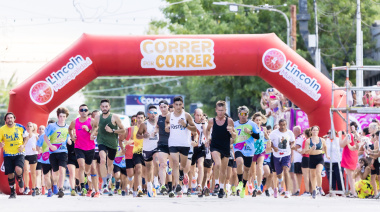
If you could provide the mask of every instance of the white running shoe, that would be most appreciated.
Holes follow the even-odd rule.
[[[147,185],[147,196],[149,197],[153,197],[153,186],[151,182],[148,182]]]
[[[289,191],[286,191],[285,194],[284,198],[290,198],[290,196],[291,196]]]
[[[305,197],[310,197],[312,195],[308,192],[305,192],[300,196]]]

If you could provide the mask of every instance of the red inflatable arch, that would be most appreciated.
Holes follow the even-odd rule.
[[[26,125],[29,120],[39,125],[46,124],[50,112],[75,93],[98,76],[111,76],[130,75],[137,76],[172,75],[183,76],[208,75],[259,76],[281,92],[308,114],[310,125],[319,125],[322,133],[326,133],[330,126],[329,110],[331,102],[331,81],[285,44],[274,34],[246,35],[187,35],[165,36],[99,36],[84,34],[80,39],[24,82],[10,91],[10,101],[8,110],[14,112],[17,118],[16,122]],[[2,170],[0,174],[0,192],[9,193],[7,178]],[[335,118],[335,125],[338,129],[344,125],[340,118]],[[336,92],[335,103],[339,103],[342,97]],[[0,153],[0,164],[3,160],[2,153]]]

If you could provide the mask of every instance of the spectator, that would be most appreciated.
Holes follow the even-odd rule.
[[[340,173],[339,174],[339,164],[337,164],[341,162],[341,156],[342,148],[339,147],[339,137],[338,139],[336,131],[335,133],[335,140],[334,138],[333,140],[334,136],[331,132],[331,130],[329,130],[327,135],[326,138],[327,155],[329,155],[331,159],[327,159],[326,154],[324,158],[325,162],[324,164],[327,176],[327,178],[332,181],[332,189],[335,190],[342,190],[342,182],[340,176],[340,174],[343,176],[343,167],[342,169],[342,173]],[[330,163],[332,163],[332,168],[331,170],[332,174],[332,178],[330,179]]]
[[[374,107],[380,107],[380,91],[374,91],[376,92],[372,93],[374,105]],[[380,81],[377,81],[377,87],[380,87]]]
[[[371,174],[370,176],[371,169],[368,164],[367,160],[365,158],[361,158],[360,160],[359,158],[359,165],[355,170],[354,174],[355,178],[358,177],[360,177],[360,181],[356,182],[355,185],[355,190],[357,191],[359,199],[360,198],[365,198],[370,196],[373,195],[373,189],[371,183],[370,185],[370,180]]]
[[[365,91],[365,95],[362,97],[363,103],[366,107],[373,107],[374,105],[374,101],[372,96],[371,91]]]

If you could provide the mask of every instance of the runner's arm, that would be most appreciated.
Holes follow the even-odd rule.
[[[100,116],[96,115],[98,116],[95,116],[94,121],[91,122],[92,128],[91,133],[91,137],[89,137],[93,139],[91,140],[94,140],[96,136],[98,131],[98,127],[99,119]]]
[[[185,116],[186,116],[187,126],[188,129],[193,132],[196,132],[197,129],[193,120],[193,119],[189,113],[186,113]]]
[[[206,142],[205,146],[206,145],[207,148],[210,144],[210,132],[211,128],[213,125],[213,121],[214,120],[210,119],[208,121],[207,127],[204,133],[205,133]]]
[[[146,133],[146,124],[144,123],[142,123],[139,128],[137,133],[136,136],[137,139],[143,139],[144,137],[145,131]]]
[[[72,141],[75,141],[76,140],[76,136],[74,135],[75,125],[75,120],[73,120],[70,125],[68,130],[69,132],[70,137]]]
[[[170,133],[170,117],[171,113],[170,113],[166,116],[165,123],[165,131],[168,133]]]
[[[116,134],[120,134],[120,135],[125,133],[125,130],[123,125],[119,116],[112,115],[115,116],[116,120],[115,118],[116,125],[120,128],[116,130],[113,132]]]
[[[236,136],[236,132],[234,127],[234,123],[232,119],[230,118],[228,118],[228,128],[229,126],[231,130],[229,130],[230,133],[232,138],[235,140]]]

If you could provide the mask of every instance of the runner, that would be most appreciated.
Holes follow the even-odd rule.
[[[99,167],[100,161],[99,150],[97,142],[97,136],[96,138],[97,133],[98,132],[92,134],[90,138],[90,139],[94,139],[95,147],[94,151],[95,151],[91,166],[91,173],[92,173],[91,177],[92,185],[92,189],[93,193],[91,195],[91,192],[88,192],[87,196],[90,196],[95,198],[99,197],[100,193],[99,188],[99,172],[100,174]],[[91,114],[91,118],[94,119],[95,117],[100,115],[100,113],[98,110],[94,110]]]
[[[41,150],[40,152],[38,146],[36,146],[36,148],[38,152],[37,158],[36,175],[37,180],[36,181],[36,187],[37,187],[36,191],[36,195],[40,195],[42,193],[44,196],[45,192],[45,186],[43,174],[42,169],[42,164],[40,161],[42,157]],[[40,125],[38,129],[38,138],[39,139],[42,137],[43,140],[43,136],[45,131],[45,127],[44,125]],[[37,139],[37,144],[38,142],[38,140]]]
[[[270,135],[270,139],[273,145],[272,147],[274,151],[273,154],[273,160],[275,169],[277,175],[279,188],[281,188],[282,177],[282,173],[284,173],[285,179],[285,185],[288,189],[285,193],[285,198],[290,198],[290,194],[289,190],[292,188],[290,176],[289,172],[290,164],[291,150],[293,147],[295,139],[293,132],[287,129],[287,123],[285,119],[279,119],[279,128],[272,131]],[[276,199],[278,190],[275,184],[274,195]]]
[[[143,144],[143,139],[138,139],[136,136],[139,128],[143,123],[145,120],[145,116],[144,112],[140,111],[136,114],[137,120],[137,126],[134,126],[132,133],[133,133],[133,139],[134,143],[133,154],[134,174],[134,186],[133,197],[141,197],[143,196],[142,187],[142,170],[145,165],[144,159],[142,154]]]
[[[65,122],[69,114],[68,109],[61,107],[56,110],[58,122],[50,124],[46,127],[45,133],[44,140],[49,148],[49,152],[50,154],[49,158],[50,162],[53,172],[53,179],[58,179],[58,186],[59,190],[58,193],[58,197],[60,198],[64,197],[63,186],[66,174],[66,167],[68,160],[68,153],[67,144],[71,145],[72,143],[70,139],[69,140],[68,126]]]
[[[206,154],[204,162],[204,176],[202,182],[202,186],[203,190],[202,192],[202,196],[200,196],[198,197],[209,196],[210,192],[210,190],[207,185],[208,180],[210,179],[213,163],[211,154],[210,149],[210,147],[205,145],[205,151]],[[208,122],[208,118],[207,114],[204,113],[202,119],[202,124],[203,122],[206,126]],[[207,130],[204,130],[204,134],[206,131]],[[207,127],[203,128],[206,129],[207,129]],[[206,140],[205,144],[206,144],[207,140]]]
[[[24,173],[24,179],[26,187],[25,188],[24,194],[29,194],[30,190],[28,187],[29,183],[29,172],[31,177],[32,185],[32,196],[36,196],[36,174],[37,158],[38,152],[36,148],[36,144],[38,139],[36,132],[37,125],[31,122],[30,121],[27,125],[27,131],[29,135],[25,138],[29,140],[25,146],[25,152]]]
[[[260,130],[256,123],[248,119],[249,115],[249,109],[245,106],[239,106],[238,109],[238,114],[239,120],[234,123],[234,127],[237,132],[237,134],[234,142],[233,147],[235,154],[237,169],[238,180],[239,182],[237,189],[241,198],[245,198],[245,189],[247,182],[249,178],[250,169],[253,159],[255,152],[254,139],[260,139]]]
[[[159,102],[159,106],[161,113],[158,118],[157,124],[156,126],[158,127],[159,131],[159,137],[157,149],[158,153],[159,165],[159,178],[161,186],[160,193],[164,195],[171,192],[173,188],[172,183],[172,175],[168,175],[167,179],[168,181],[168,187],[167,189],[165,185],[166,179],[167,160],[169,159],[169,166],[172,164],[171,159],[169,156],[169,149],[168,145],[169,133],[165,131],[165,125],[166,117],[169,113],[168,108],[168,103],[166,100],[162,100]]]
[[[203,196],[202,185],[202,184],[204,173],[204,161],[206,156],[206,152],[205,145],[206,140],[205,136],[204,131],[206,131],[207,126],[206,122],[203,117],[203,110],[199,108],[198,108],[194,110],[194,122],[197,129],[198,138],[197,145],[193,150],[193,155],[191,163],[192,167],[193,165],[193,170],[195,170],[195,165],[198,169],[197,186],[196,190],[199,198]]]
[[[78,175],[79,170],[79,166],[78,162],[76,158],[75,149],[75,145],[71,137],[70,136],[71,142],[71,144],[67,144],[67,158],[68,156],[67,164],[67,168],[69,172],[69,182],[71,190],[71,196],[75,196],[78,194],[76,193],[81,194],[80,184],[79,177],[79,173]],[[76,136],[75,134],[72,136]]]
[[[121,196],[125,196],[126,195],[125,190],[127,186],[127,175],[126,171],[125,154],[125,144],[123,141],[121,142],[122,146],[118,146],[117,152],[116,155],[114,162],[114,166],[113,170],[114,176],[116,183],[115,190],[116,188],[117,193],[123,195]],[[113,193],[112,190],[109,192],[109,196],[112,196]],[[122,187],[121,189],[119,188]]]
[[[214,169],[213,171],[215,182],[214,194],[219,192],[218,197],[221,198],[225,197],[224,186],[225,178],[227,173],[226,172],[230,155],[230,151],[231,137],[235,140],[236,134],[233,127],[234,124],[232,119],[226,117],[226,103],[223,101],[218,101],[216,104],[216,111],[217,115],[214,119],[209,119],[205,134],[207,142],[206,147],[210,146],[210,149],[214,163]],[[212,128],[211,139],[210,136],[210,131]],[[219,177],[222,183],[219,183]]]
[[[159,138],[157,124],[157,110],[156,106],[152,105],[148,107],[148,120],[141,124],[136,135],[137,139],[143,139],[143,155],[145,163],[146,171],[146,176],[145,181],[147,185],[147,193],[148,197],[153,197],[153,183],[152,185],[153,177],[153,171],[155,160],[157,156],[157,143]]]
[[[196,128],[192,118],[190,114],[184,111],[183,106],[183,98],[180,96],[176,96],[174,99],[174,112],[166,116],[165,127],[166,132],[169,132],[170,134],[168,141],[170,156],[172,159],[173,164],[172,171],[174,179],[176,186],[176,192],[179,197],[183,196],[182,195],[180,181],[183,181],[184,175],[183,168],[186,167],[188,152],[189,154],[190,144],[191,132],[196,132]]]
[[[93,127],[95,120],[88,116],[88,107],[85,103],[79,106],[79,113],[80,117],[72,121],[69,127],[69,131],[71,139],[75,144],[74,149],[78,165],[79,165],[79,170],[78,172],[81,189],[81,195],[84,196],[88,193],[85,187],[85,174],[89,177],[91,170],[91,165],[94,157],[95,151],[95,143],[91,137],[91,131]],[[91,178],[98,176],[91,172]]]
[[[302,181],[302,168],[301,170],[302,164],[302,154],[301,156],[302,144],[305,139],[306,139],[304,135],[301,133],[301,129],[299,126],[295,126],[294,128],[293,126],[293,133],[295,136],[295,149],[293,150],[294,172],[297,181],[295,182],[296,186],[296,190],[294,194],[291,195],[294,196],[299,196],[300,194],[300,189]]]
[[[113,173],[113,163],[117,151],[118,143],[118,134],[123,134],[125,131],[120,119],[117,115],[110,113],[111,105],[109,99],[104,99],[100,101],[100,108],[103,114],[95,116],[95,120],[91,136],[94,137],[97,131],[97,141],[99,150],[100,162],[100,174],[102,178],[103,182],[103,190],[107,188],[109,180],[112,176],[111,173]]]
[[[9,199],[16,198],[15,185],[15,177],[17,181],[19,186],[19,192],[22,193],[24,192],[24,183],[22,175],[23,175],[24,160],[25,146],[28,142],[26,138],[28,136],[28,132],[26,131],[25,127],[15,122],[16,118],[12,112],[8,112],[4,117],[5,125],[0,128],[0,148],[3,148],[3,152],[4,160],[3,162],[5,170],[5,175],[8,175],[8,181],[11,191]]]

